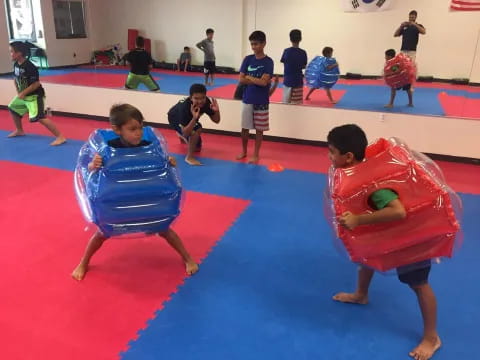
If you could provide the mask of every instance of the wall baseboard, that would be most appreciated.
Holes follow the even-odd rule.
[[[428,153],[424,153],[434,160],[468,164],[480,166],[480,159],[478,158],[463,157],[440,154]],[[327,143],[323,141],[319,141],[299,139],[275,136],[269,136],[267,135],[263,138],[268,141],[279,142],[291,144],[308,145],[312,146],[327,147]],[[77,113],[56,111],[52,111],[52,115],[81,118],[88,120],[95,120],[108,122],[108,117]],[[221,130],[207,129],[202,129],[206,133],[222,135],[226,136],[239,137],[239,132]],[[170,128],[168,124],[146,122],[147,125],[157,128]],[[0,109],[8,109],[8,107],[4,105],[0,105]],[[255,135],[251,133],[250,137],[254,139]]]

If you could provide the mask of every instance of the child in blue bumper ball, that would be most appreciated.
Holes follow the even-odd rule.
[[[75,186],[78,200],[86,218],[97,225],[98,229],[89,242],[79,264],[72,272],[72,277],[77,280],[82,280],[85,276],[91,258],[108,238],[119,235],[135,233],[157,234],[165,239],[168,243],[181,257],[185,264],[187,274],[192,275],[198,271],[198,266],[185,248],[180,238],[170,225],[179,214],[182,190],[175,166],[176,162],[174,158],[168,155],[163,139],[158,137],[150,127],[143,128],[143,115],[137,108],[128,104],[112,105],[109,118],[112,130],[96,130],[82,148],[75,173]]]

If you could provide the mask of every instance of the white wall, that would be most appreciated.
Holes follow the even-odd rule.
[[[8,43],[9,45],[9,38],[7,21],[6,16],[3,16],[3,14],[6,14],[5,8],[3,2],[0,5],[0,47],[3,51],[0,51],[0,73],[6,73],[11,72],[13,67],[10,57],[9,48]]]
[[[138,28],[142,34],[152,39],[153,43],[152,51],[157,60],[175,61],[184,45],[193,46],[203,35],[206,27],[212,27],[216,30],[215,39],[218,64],[238,68],[243,57],[251,52],[248,43],[248,36],[255,28],[267,32],[267,52],[275,61],[276,73],[283,73],[283,67],[278,61],[284,48],[289,46],[288,32],[293,28],[300,28],[305,36],[302,45],[311,57],[321,53],[321,49],[328,45],[333,47],[343,73],[358,72],[368,75],[380,75],[383,66],[384,52],[387,48],[400,48],[401,39],[392,37],[400,23],[408,18],[408,12],[415,8],[419,13],[418,21],[426,27],[427,35],[421,36],[417,56],[420,75],[432,75],[439,78],[470,77],[480,25],[480,12],[450,12],[448,0],[397,0],[394,9],[386,12],[357,14],[343,12],[340,0],[321,1],[303,0],[209,0],[200,1],[188,0],[177,2],[169,0],[145,0],[134,2],[130,0],[96,1],[91,4],[93,44],[95,48],[118,42],[126,49],[126,32],[128,28]],[[202,63],[202,54],[196,51],[193,58],[196,63]],[[480,82],[478,71],[470,80]],[[476,56],[480,57],[480,47]]]
[[[267,53],[276,60],[275,67],[278,72],[283,69],[279,62],[282,50],[289,45],[289,31],[294,28],[302,29],[304,40],[301,44],[311,58],[316,55],[321,55],[321,51],[324,46],[334,47],[334,55],[339,62],[342,73],[355,72],[371,75],[380,75],[384,61],[384,51],[389,48],[400,49],[401,38],[394,38],[393,34],[402,21],[407,21],[409,11],[414,9],[418,11],[417,21],[425,26],[428,34],[420,36],[417,54],[419,73],[425,75],[433,75],[438,78],[470,77],[480,23],[480,12],[449,12],[449,0],[397,0],[393,10],[373,13],[345,13],[341,7],[341,1],[281,0],[258,0],[257,5],[257,28],[267,32]],[[480,81],[478,76],[475,81]]]
[[[412,148],[424,152],[464,157],[480,158],[480,148],[478,144],[478,135],[480,131],[480,121],[476,120],[427,116],[416,116],[400,114],[384,114],[371,112],[278,104],[270,104],[271,129],[267,135],[310,140],[325,141],[329,130],[334,127],[346,123],[355,123],[364,128],[370,140],[380,137],[388,137],[395,136],[405,140]],[[110,89],[48,83],[44,85],[47,95],[47,103],[53,110],[102,116],[107,116],[108,110],[113,103],[126,102],[140,108],[147,121],[167,124],[167,110],[178,101],[179,95]],[[217,125],[207,119],[202,122],[205,128],[229,131],[240,131],[241,101],[218,99],[222,121]],[[0,105],[6,105],[16,93],[10,80],[0,79]],[[75,92],[75,96],[64,96]],[[435,129],[434,136],[431,129]]]
[[[88,26],[89,12],[89,7],[93,0],[86,0],[87,12],[86,16],[87,26],[87,38],[81,39],[57,39],[56,37],[54,21],[52,0],[40,0],[43,17],[43,23],[46,46],[49,64],[51,66],[61,66],[88,63],[91,59],[92,49],[91,33]]]
[[[243,0],[205,0],[201,1],[187,0],[182,1],[162,0],[142,0],[138,1],[124,0],[98,1],[91,2],[92,29],[94,49],[101,48],[112,43],[120,43],[124,51],[127,52],[127,32],[129,28],[138,29],[141,35],[152,40],[152,56],[158,61],[175,62],[185,46],[192,47],[192,63],[203,64],[203,53],[195,48],[195,44],[206,37],[205,30],[210,27],[216,31],[214,36],[217,65],[239,66],[242,48],[242,12]]]

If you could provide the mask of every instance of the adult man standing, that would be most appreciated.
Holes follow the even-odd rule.
[[[426,34],[426,30],[424,26],[416,22],[417,14],[416,10],[412,10],[409,14],[409,22],[403,22],[398,29],[394,32],[394,37],[402,36],[402,41],[401,52],[405,54],[411,58],[415,63],[416,57],[416,53],[419,36],[419,34]]]

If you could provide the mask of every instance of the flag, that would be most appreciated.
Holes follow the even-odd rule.
[[[451,3],[450,7],[452,10],[465,11],[480,11],[480,0],[452,0]]]
[[[344,10],[348,12],[371,12],[387,10],[391,8],[393,3],[396,0],[342,0]]]

